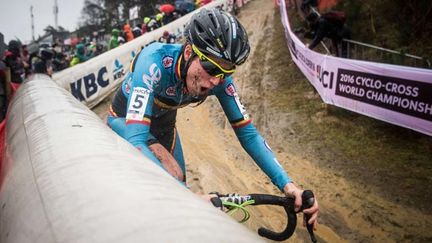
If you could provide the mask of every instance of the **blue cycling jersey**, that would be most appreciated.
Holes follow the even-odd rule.
[[[182,44],[173,44],[153,43],[142,50],[134,59],[131,64],[130,70],[123,81],[120,93],[124,102],[114,100],[108,122],[110,126],[128,141],[152,158],[147,146],[147,141],[153,137],[150,130],[153,121],[171,111],[195,102],[201,102],[206,97],[198,97],[188,94],[185,83],[179,78],[180,74]],[[209,94],[217,97],[242,146],[257,164],[280,190],[291,180],[279,163],[268,145],[255,128],[241,103],[234,84],[232,78],[228,77],[225,81],[212,89]],[[125,126],[123,130],[115,128],[115,122],[118,118],[122,119]],[[181,166],[184,167],[184,161]]]

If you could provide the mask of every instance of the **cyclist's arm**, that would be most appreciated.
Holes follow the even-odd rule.
[[[227,78],[225,83],[214,88],[212,92],[216,95],[242,146],[258,165],[281,191],[284,191],[284,186],[288,183],[292,181],[279,163],[269,146],[259,133],[252,123],[240,101],[231,78]]]
[[[125,139],[146,155],[159,164],[160,163],[149,149],[147,145],[147,141],[149,136],[154,95],[153,91],[156,87],[162,76],[160,67],[156,63],[161,63],[153,60],[152,55],[145,56],[142,52],[137,61],[133,63],[134,67],[130,68],[133,70],[132,76],[132,80],[128,98],[128,101],[126,115],[126,124]]]

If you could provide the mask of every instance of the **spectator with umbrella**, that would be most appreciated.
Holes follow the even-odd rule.
[[[176,7],[174,5],[170,4],[162,4],[159,8],[159,10],[162,14],[163,12],[162,24],[165,25],[169,23],[174,20],[174,16],[173,13],[176,9]]]

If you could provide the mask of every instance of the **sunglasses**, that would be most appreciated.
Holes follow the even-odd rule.
[[[222,67],[216,62],[204,54],[194,45],[192,45],[192,48],[194,52],[198,57],[201,65],[206,72],[210,75],[215,77],[224,79],[225,78],[229,76],[235,72],[235,66],[231,69],[227,70]]]

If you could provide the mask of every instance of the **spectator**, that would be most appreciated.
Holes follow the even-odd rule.
[[[21,43],[15,40],[11,40],[8,45],[8,50],[6,51],[4,61],[7,67],[9,67],[11,74],[11,82],[16,83],[18,84],[23,82],[25,75],[24,64],[23,66],[22,60],[21,53],[22,55],[22,50]]]
[[[108,50],[114,49],[115,48],[119,46],[119,44],[118,40],[120,31],[118,29],[114,28],[113,30],[112,28],[112,35],[108,45]]]
[[[4,119],[6,115],[7,107],[7,91],[6,86],[8,85],[7,76],[7,69],[6,65],[3,61],[3,55],[6,49],[6,45],[4,43],[3,35],[4,34],[0,33],[0,121],[1,123]]]
[[[93,57],[97,55],[95,55],[96,51],[96,44],[93,42],[89,42],[91,43],[87,43],[85,46],[86,51],[86,55],[89,56]]]
[[[96,45],[94,56],[97,56],[103,53],[104,51],[104,46],[102,44],[98,43],[94,44]]]
[[[163,16],[162,21],[162,25],[166,25],[174,20],[174,17],[173,12],[166,12],[168,13],[164,13]]]
[[[67,68],[69,66],[67,61],[66,56],[64,53],[60,52],[55,52],[55,54],[54,58],[52,62],[52,66],[53,72],[57,72]]]
[[[337,57],[347,57],[347,43],[342,41],[342,39],[350,39],[350,31],[344,23],[345,21],[343,12],[333,13],[320,16],[319,17],[317,13],[313,12],[308,15],[306,19],[310,26],[311,32],[310,32],[313,39],[312,41],[308,46],[309,49],[313,49],[325,38],[331,39],[333,48]],[[339,51],[339,46],[341,46],[342,52]],[[340,15],[340,17],[334,16],[332,15]]]
[[[31,60],[32,73],[37,74],[45,74],[51,76],[53,72],[52,61],[54,57],[55,54],[53,50],[44,48],[41,48],[38,54],[38,55],[33,56]]]
[[[119,45],[122,45],[126,42],[124,37],[120,35],[118,38],[118,41]]]
[[[176,9],[174,12],[181,16],[185,15],[190,12],[194,11],[196,7],[195,8],[195,4],[193,1],[183,0],[177,0],[176,2],[175,0]]]
[[[160,27],[164,25],[163,21],[164,15],[163,13],[158,13],[157,15],[156,13],[155,19],[158,25],[158,27]]]
[[[86,52],[84,44],[78,44],[76,47],[76,49],[75,54],[70,63],[70,65],[71,67],[77,65],[77,64],[82,63],[90,59],[93,56],[90,56],[86,55]]]
[[[201,7],[208,4],[212,2],[214,0],[197,0],[197,3],[199,7]]]
[[[144,20],[148,20],[147,27],[147,31],[149,32],[154,30],[160,27],[159,23],[157,23],[159,22],[155,20],[157,19],[146,17],[149,18]]]
[[[307,15],[311,13],[311,8],[313,7],[317,7],[318,5],[318,0],[302,0],[301,6],[300,8],[305,15]]]
[[[25,77],[28,77],[31,73],[30,57],[29,52],[27,46],[28,45],[22,45],[22,48],[21,57],[25,72]]]
[[[146,33],[146,32],[150,31],[148,25],[151,19],[149,18],[151,17],[144,17],[142,27],[142,34]]]
[[[176,43],[176,35],[167,31],[164,31],[162,36],[159,38],[159,42],[163,43],[172,44]]]
[[[142,35],[142,29],[140,25],[136,25],[133,29],[132,31],[134,38],[136,38]]]
[[[127,42],[132,41],[134,38],[134,36],[131,30],[131,28],[129,24],[130,23],[127,23],[123,26],[123,30],[125,38]]]

